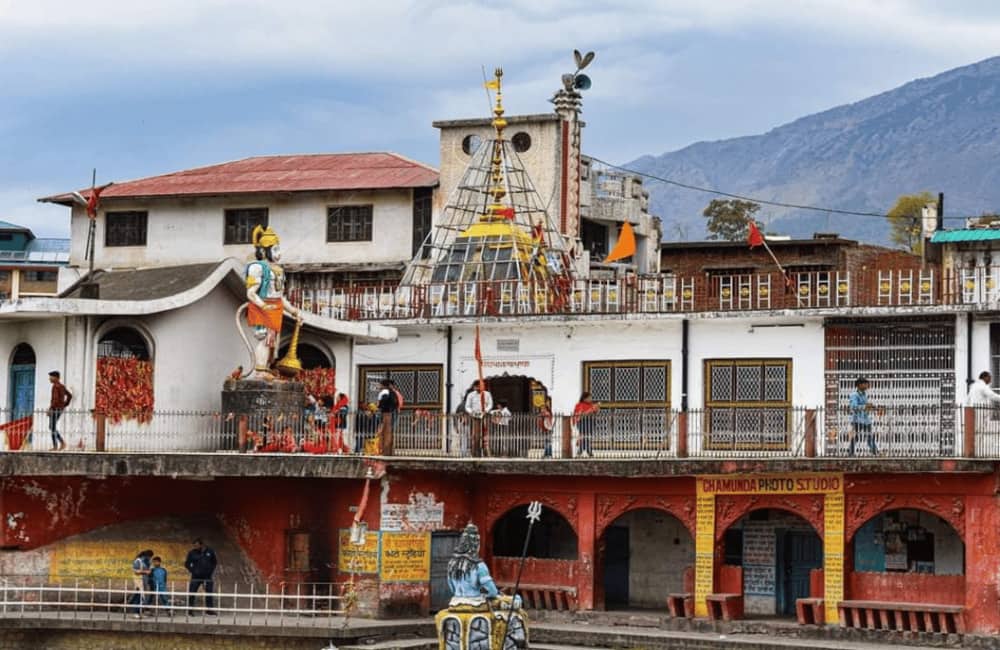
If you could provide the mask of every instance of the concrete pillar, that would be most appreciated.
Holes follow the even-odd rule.
[[[95,427],[95,451],[102,452],[106,450],[106,414],[102,411],[94,411]]]
[[[677,441],[676,458],[686,458],[688,455],[688,411],[680,411],[677,417]]]
[[[804,446],[805,456],[811,458],[816,457],[816,434],[817,430],[816,421],[816,409],[807,409],[805,413],[805,433]]]
[[[963,456],[967,458],[974,458],[976,455],[975,447],[976,427],[976,409],[972,407],[965,407],[963,410],[964,425],[963,430]]]
[[[1000,598],[998,594],[998,576],[1000,572],[1000,547],[996,542],[996,531],[1000,529],[1000,510],[996,497],[992,495],[982,496],[966,496],[965,519],[965,551],[966,555],[965,574],[966,580],[965,621],[967,629],[976,633],[997,634],[1000,630]]]
[[[597,541],[596,520],[596,494],[592,492],[582,492],[580,496],[578,508],[578,520],[577,525],[579,560],[579,570],[577,584],[579,610],[592,610],[594,606],[596,546]]]

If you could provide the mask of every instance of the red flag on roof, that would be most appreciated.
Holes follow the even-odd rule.
[[[500,209],[495,210],[494,213],[496,216],[500,216],[513,221],[515,214],[513,207],[505,207]]]
[[[98,187],[93,187],[87,200],[86,210],[89,218],[96,219],[98,209],[100,201],[100,195],[110,184]]]
[[[764,245],[764,238],[762,234],[759,230],[754,221],[750,220],[749,225],[748,243],[751,249],[757,246]]]

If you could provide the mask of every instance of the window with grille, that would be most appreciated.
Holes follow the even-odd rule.
[[[225,223],[224,240],[224,245],[250,244],[253,230],[257,225],[267,228],[269,220],[268,208],[241,208],[237,209],[225,209],[224,214]]]
[[[328,207],[327,242],[372,241],[373,205],[344,205]]]
[[[144,211],[119,211],[105,213],[106,226],[105,233],[105,247],[126,246],[145,246],[147,241],[147,227],[148,213]]]
[[[591,422],[586,423],[588,442],[594,449],[619,450],[623,449],[656,451],[666,449],[669,443],[670,421],[670,360],[623,360],[583,362],[583,389],[591,394],[592,401],[600,406],[601,411],[591,416]]]
[[[705,360],[705,443],[708,449],[787,449],[791,438],[791,391],[792,363],[790,359],[741,359],[737,360]]]
[[[395,365],[393,366],[360,366],[359,400],[361,404],[376,403],[378,394],[381,389],[379,382],[386,378],[393,380],[404,398],[403,410],[418,409],[440,412],[443,407],[443,396],[442,383],[443,371],[441,365]]]

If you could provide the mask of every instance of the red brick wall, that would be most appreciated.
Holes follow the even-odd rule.
[[[847,577],[848,582],[845,598],[853,600],[866,600],[957,605],[964,605],[966,585],[965,575],[937,575],[910,573],[884,572],[850,572]]]

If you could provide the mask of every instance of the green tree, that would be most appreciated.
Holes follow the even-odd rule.
[[[922,209],[929,203],[936,203],[936,197],[929,192],[925,191],[917,194],[907,195],[901,195],[887,214],[890,224],[890,238],[892,242],[903,247],[914,254],[921,254],[923,246],[922,229]]]
[[[703,216],[708,219],[707,228],[709,232],[709,239],[715,240],[719,239],[731,241],[737,241],[748,237],[749,221],[760,208],[759,204],[753,202],[734,199],[713,199],[703,211]]]

